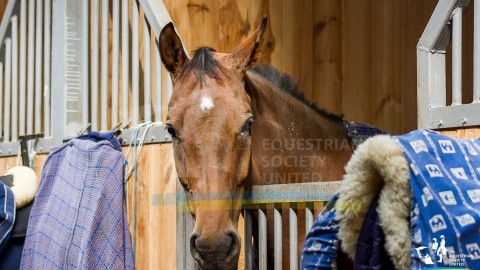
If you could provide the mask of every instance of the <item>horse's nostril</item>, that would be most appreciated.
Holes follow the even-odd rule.
[[[240,250],[240,242],[237,235],[234,231],[231,231],[227,232],[227,244],[229,241],[230,242],[228,246],[228,243],[226,246],[228,252],[227,253],[227,258],[226,258],[228,261],[238,257]]]
[[[197,248],[196,240],[200,237],[199,236],[198,234],[192,234],[190,240],[190,250],[192,257],[196,260],[200,262],[202,261],[202,257],[198,249]]]

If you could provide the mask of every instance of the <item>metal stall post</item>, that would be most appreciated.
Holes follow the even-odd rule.
[[[84,55],[88,50],[84,48],[86,42],[79,42],[89,37],[83,36],[88,32],[83,29],[88,26],[88,17],[85,16],[88,12],[77,12],[89,6],[84,5],[84,1],[68,0],[53,0],[52,45],[52,77],[56,79],[52,81],[52,124],[53,128],[54,146],[60,145],[65,138],[75,137],[79,131],[85,128],[82,124],[88,116],[88,112],[82,110],[83,99],[85,98],[85,91],[88,91],[88,79],[88,74],[84,74],[86,70],[85,65],[88,65],[88,54]]]

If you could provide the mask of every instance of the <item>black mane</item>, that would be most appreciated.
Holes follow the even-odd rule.
[[[220,80],[219,71],[225,74],[224,69],[221,63],[212,57],[211,52],[215,52],[214,48],[206,47],[201,47],[194,51],[191,59],[185,65],[181,70],[178,77],[180,81],[184,80],[186,76],[192,72],[194,73],[197,80],[200,84],[201,88],[205,80],[205,76],[218,80]]]
[[[343,121],[343,114],[339,115],[331,113],[322,108],[318,108],[315,103],[308,101],[305,97],[303,92],[299,88],[298,82],[289,75],[280,71],[274,67],[268,64],[262,64],[264,65],[259,65],[252,68],[250,70],[266,79],[277,87],[286,93],[300,101],[308,106],[316,112],[334,121]]]

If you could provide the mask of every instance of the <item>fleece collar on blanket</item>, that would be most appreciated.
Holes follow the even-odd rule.
[[[339,238],[342,242],[341,248],[351,259],[355,257],[357,242],[365,216],[374,198],[379,194],[379,205],[377,209],[381,226],[385,234],[385,248],[397,269],[409,269],[410,263],[411,236],[409,228],[409,220],[411,193],[409,178],[409,167],[400,147],[390,136],[381,135],[370,138],[358,147],[346,167],[346,172],[339,191],[339,200],[336,205],[337,217],[340,222]]]

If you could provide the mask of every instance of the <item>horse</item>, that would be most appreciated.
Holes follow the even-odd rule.
[[[245,39],[230,53],[220,53],[209,47],[201,47],[188,56],[171,22],[163,28],[159,37],[158,47],[163,64],[172,76],[174,88],[168,106],[166,127],[172,138],[175,165],[179,180],[187,196],[187,204],[195,223],[190,239],[190,252],[201,269],[237,269],[240,250],[240,237],[238,231],[238,223],[244,195],[254,185],[329,181],[342,178],[344,167],[353,152],[352,141],[345,130],[342,117],[318,108],[306,100],[293,79],[270,65],[258,63],[268,19],[264,17],[258,28]],[[273,246],[270,242],[268,254],[273,256]]]

